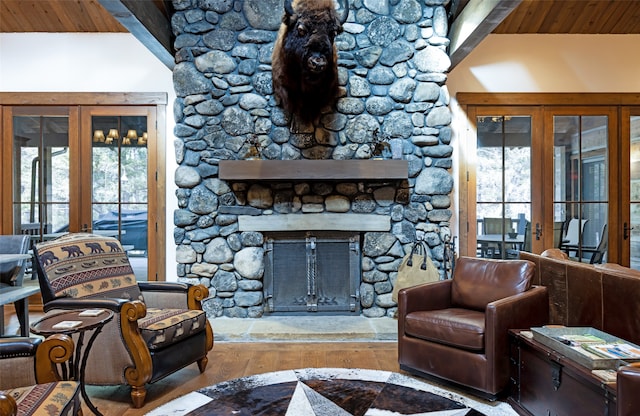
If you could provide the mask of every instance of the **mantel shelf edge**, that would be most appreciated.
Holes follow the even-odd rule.
[[[221,160],[219,164],[219,178],[226,180],[402,180],[408,178],[408,162],[404,160],[369,160]]]

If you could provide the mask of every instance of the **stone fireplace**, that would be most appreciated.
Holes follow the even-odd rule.
[[[398,266],[411,243],[419,238],[426,241],[437,266],[443,260],[444,244],[450,238],[451,146],[449,99],[445,84],[448,66],[446,0],[349,0],[349,18],[337,40],[340,95],[334,107],[326,110],[315,122],[305,123],[293,119],[275,104],[271,87],[270,57],[283,10],[282,0],[174,0],[175,13],[172,20],[177,52],[174,79],[177,99],[174,105],[177,196],[179,209],[174,213],[177,272],[180,281],[203,283],[210,288],[210,298],[202,303],[209,316],[254,317],[277,313],[328,313],[361,314],[368,317],[393,316],[396,306],[391,297]],[[374,137],[386,138],[391,151],[374,156]]]

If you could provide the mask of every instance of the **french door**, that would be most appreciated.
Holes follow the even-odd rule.
[[[162,235],[164,231],[158,219],[164,218],[163,181],[158,181],[158,156],[165,154],[156,127],[164,111],[155,105],[75,105],[61,106],[5,105],[0,107],[2,114],[2,176],[11,180],[2,180],[2,211],[12,215],[1,215],[2,234],[30,234],[34,243],[54,238],[68,232],[86,231],[118,238],[127,252],[138,280],[164,280],[164,255],[159,255],[164,248]]]
[[[618,121],[616,108],[595,106],[584,107],[568,106],[545,108],[545,160],[552,160],[542,185],[549,203],[545,204],[545,233],[553,232],[553,245],[547,247],[558,247],[575,260],[588,263],[601,263],[609,261],[609,229],[617,227],[618,220],[617,215],[611,208],[610,201],[616,201],[620,191],[617,186],[609,186],[620,182],[615,178],[618,172],[609,166],[616,166],[614,157],[617,153]]]
[[[475,138],[464,146],[467,151],[465,158],[467,162],[465,184],[467,188],[468,223],[467,255],[504,259],[517,257],[519,250],[539,250],[543,245],[540,230],[542,222],[542,201],[536,193],[542,176],[542,147],[539,143],[542,137],[540,128],[541,112],[533,107],[514,108],[485,106],[469,108],[469,118],[474,124]]]
[[[621,156],[621,171],[623,189],[621,201],[620,213],[622,236],[621,240],[622,264],[640,271],[640,107],[624,107],[622,111],[621,123],[622,127]]]
[[[513,247],[539,253],[548,248],[560,248],[574,260],[587,263],[614,262],[640,269],[640,107],[628,104],[640,104],[635,94],[459,94],[458,98],[464,113],[468,135],[461,135],[460,208],[460,245],[462,255],[504,258],[513,257]],[[531,243],[522,235],[521,214],[530,226]]]

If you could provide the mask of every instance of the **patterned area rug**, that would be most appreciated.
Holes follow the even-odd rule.
[[[315,368],[274,372],[232,380],[201,389],[166,404],[150,412],[149,416],[190,415],[217,415],[253,416],[262,415],[307,416],[381,416],[404,415],[472,416],[512,416],[517,415],[508,404],[500,402],[480,402],[398,373],[371,370],[328,368],[316,369]]]

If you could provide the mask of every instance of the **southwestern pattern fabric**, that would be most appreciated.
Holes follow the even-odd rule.
[[[8,396],[11,396],[16,401],[18,408],[17,416],[30,416],[63,415],[72,414],[74,406],[74,402],[79,392],[79,383],[74,381],[62,381],[50,383],[42,384],[26,387],[16,388],[2,391]]]
[[[164,309],[148,308],[146,316],[138,321],[139,328],[142,336],[145,340],[150,350],[159,349],[167,345],[173,344],[180,340],[202,331],[206,324],[206,314],[200,310],[176,309]]]
[[[115,238],[83,233],[65,235],[57,239],[37,244],[38,258],[40,264],[48,279],[55,296],[66,296],[76,298],[90,297],[95,298],[119,298],[131,300],[144,300],[138,287],[135,276],[127,257],[119,241]]]

